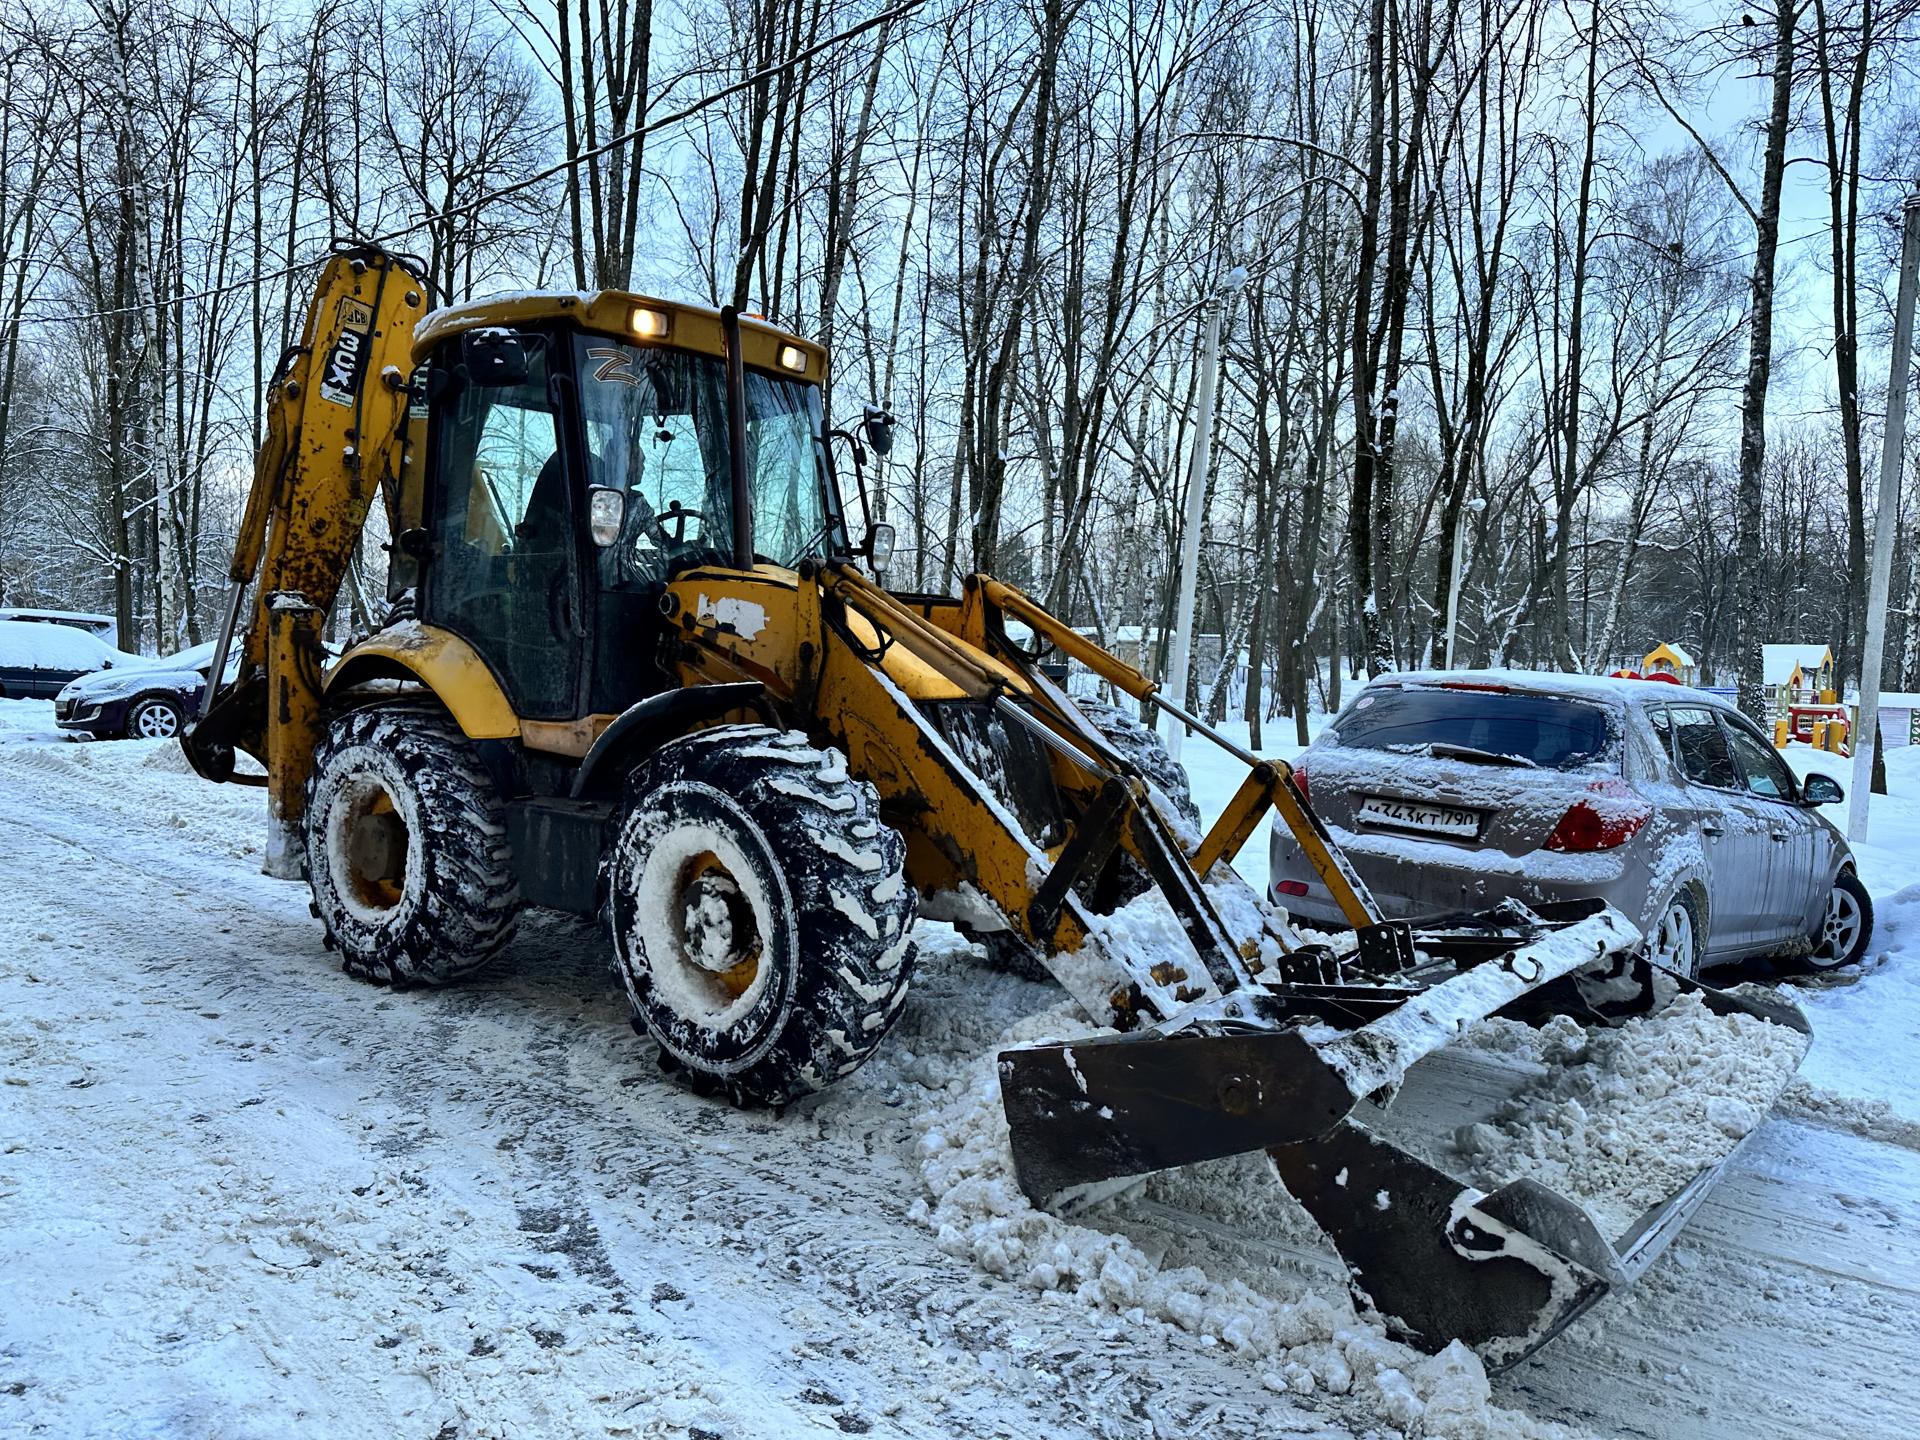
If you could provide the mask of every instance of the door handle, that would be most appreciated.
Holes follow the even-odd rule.
[[[1724,830],[1721,826],[1703,823],[1701,827],[1702,833],[1707,836],[1717,838],[1724,834]]]
[[[1775,842],[1787,842],[1792,838],[1791,834],[1779,832],[1772,832],[1771,837]]]

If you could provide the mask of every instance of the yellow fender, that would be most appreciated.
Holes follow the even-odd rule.
[[[449,630],[411,620],[391,625],[352,648],[335,663],[325,678],[325,693],[330,697],[351,686],[379,679],[413,680],[422,684],[443,703],[469,739],[519,739],[522,725],[500,684],[477,651],[469,643]]]

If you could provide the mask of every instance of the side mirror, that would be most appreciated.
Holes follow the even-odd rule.
[[[1845,792],[1839,782],[1824,773],[1814,773],[1807,776],[1801,787],[1802,804],[1811,807],[1845,801]]]
[[[883,522],[870,524],[862,552],[868,558],[871,568],[876,572],[883,572],[890,568],[896,542],[896,531],[893,525]]]
[[[528,358],[521,337],[501,329],[484,329],[471,332],[465,337],[464,358],[471,384],[486,387],[508,387],[526,383],[529,371]]]
[[[618,541],[623,526],[625,507],[625,493],[619,490],[603,486],[593,486],[589,488],[588,525],[591,539],[596,546],[604,549],[613,545]]]
[[[893,439],[894,416],[884,408],[867,405],[865,409],[860,431],[868,447],[877,455],[884,456],[890,452]]]
[[[416,561],[424,561],[430,558],[433,550],[433,544],[428,531],[419,527],[411,527],[401,531],[395,540],[395,544],[402,554]]]

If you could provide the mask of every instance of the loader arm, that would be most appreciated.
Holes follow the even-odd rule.
[[[1581,1205],[1528,1180],[1486,1196],[1374,1129],[1368,1117],[1400,1091],[1416,1068],[1487,1016],[1572,1013],[1596,1024],[1631,1018],[1649,1008],[1654,980],[1632,923],[1597,901],[1548,914],[1513,907],[1421,933],[1388,921],[1298,790],[1286,763],[1252,756],[1161,695],[1154,683],[999,580],[969,576],[958,603],[894,597],[843,561],[786,571],[696,571],[670,587],[681,633],[673,657],[686,684],[757,680],[788,719],[846,752],[851,770],[881,792],[883,816],[908,836],[908,879],[926,896],[960,892],[992,910],[1042,954],[1055,977],[1113,1035],[1005,1050],[998,1065],[1015,1176],[1035,1204],[1069,1203],[1155,1170],[1262,1150],[1347,1263],[1357,1298],[1428,1349],[1463,1338],[1498,1364],[1522,1357],[1649,1261],[1712,1182],[1715,1166],[1645,1218],[1633,1238],[1602,1235]],[[1012,619],[1129,695],[1158,705],[1247,765],[1246,777],[1207,834],[1181,841],[1142,781],[1005,633]],[[1268,813],[1292,832],[1354,927],[1356,940],[1339,949],[1307,941],[1269,913],[1229,866]],[[1121,850],[1133,857],[1178,917],[1199,963],[1130,952],[1082,899],[1083,885]],[[1045,829],[1015,802],[1035,773],[1060,801],[1065,824]],[[1804,1030],[1797,1011],[1711,994],[1711,1006]],[[743,611],[766,618],[749,635],[723,617]],[[1698,983],[1666,976],[1683,993]]]
[[[321,271],[300,338],[277,366],[266,397],[266,426],[229,571],[230,594],[199,716],[182,737],[194,769],[210,780],[233,780],[235,751],[245,751],[266,765],[269,812],[268,873],[298,874],[298,833],[321,722],[321,628],[357,553],[375,495],[395,496],[405,446],[413,327],[425,312],[427,285],[405,260],[377,251],[351,250],[333,254]],[[228,656],[237,643],[240,666],[231,684],[223,680]]]

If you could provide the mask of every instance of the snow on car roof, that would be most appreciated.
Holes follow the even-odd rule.
[[[1557,672],[1510,669],[1486,669],[1482,670],[1436,670],[1393,672],[1378,677],[1370,684],[1469,685],[1498,686],[1537,693],[1558,694],[1618,702],[1674,701],[1678,699],[1727,707],[1724,698],[1692,687],[1665,682]]]
[[[86,672],[130,658],[87,631],[67,625],[20,620],[0,620],[0,666]]]
[[[214,642],[208,641],[179,651],[170,655],[155,657],[139,657],[138,663],[143,668],[185,671],[196,670],[210,663],[214,652]]]
[[[26,607],[0,607],[0,621],[11,620],[27,620],[39,622],[64,623],[80,622],[84,626],[94,627],[111,626],[114,622],[114,616],[98,613]]]

